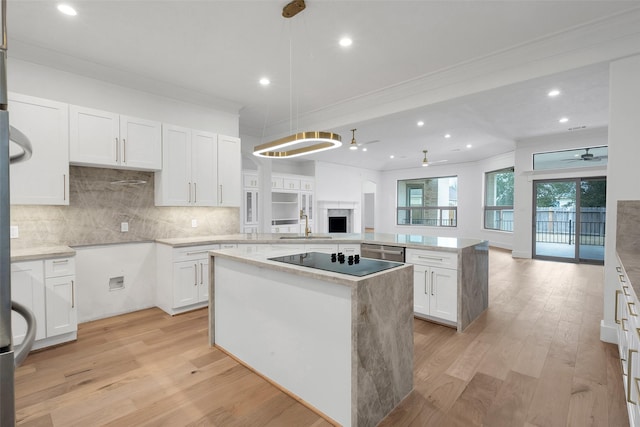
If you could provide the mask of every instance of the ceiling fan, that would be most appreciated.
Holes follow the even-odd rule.
[[[362,143],[358,143],[355,138],[355,131],[358,129],[351,129],[352,135],[352,139],[350,144],[349,145],[349,149],[353,150],[357,150],[360,147],[370,144],[380,142],[380,140],[373,140]]]
[[[585,153],[581,154],[577,154],[576,153],[575,158],[570,159],[566,159],[563,161],[600,161],[603,159],[607,159],[608,155],[596,156],[592,153],[589,152],[590,148],[585,148]]]
[[[422,165],[423,167],[427,167],[433,164],[434,164],[446,162],[449,160],[445,160],[429,161],[427,158],[427,154],[428,150],[422,150],[424,154],[424,157],[422,161]]]

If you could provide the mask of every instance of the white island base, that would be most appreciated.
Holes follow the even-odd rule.
[[[357,277],[288,265],[266,260],[268,256],[213,251],[211,262],[210,342],[278,385],[333,422],[346,426],[375,426],[413,389],[413,266],[406,265],[363,277]]]

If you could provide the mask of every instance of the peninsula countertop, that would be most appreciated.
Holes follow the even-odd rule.
[[[415,249],[427,249],[454,252],[486,242],[478,239],[472,239],[404,234],[380,233],[351,233],[313,234],[308,238],[303,235],[291,234],[257,233],[259,234],[239,234],[178,238],[157,239],[156,242],[174,247],[185,247],[199,245],[222,244],[299,244],[322,243],[329,244],[333,243],[354,244],[366,243],[398,246]]]

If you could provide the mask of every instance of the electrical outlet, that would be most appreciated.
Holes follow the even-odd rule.
[[[19,238],[19,227],[17,226],[10,226],[10,238]]]
[[[198,222],[197,219],[193,219],[192,218],[191,223],[192,228],[196,228],[198,226]]]
[[[129,230],[128,222],[122,222],[121,225],[121,232],[128,232]]]

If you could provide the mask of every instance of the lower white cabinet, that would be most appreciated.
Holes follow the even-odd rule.
[[[77,339],[77,317],[75,279],[75,258],[61,258],[13,263],[11,276],[12,284],[12,299],[17,301],[28,307],[34,312],[36,320],[36,340],[32,348],[36,349]],[[12,312],[12,324],[14,345],[23,341],[26,330],[26,324],[23,318]]]
[[[157,306],[169,314],[172,315],[207,306],[209,299],[209,251],[215,249],[236,248],[237,244],[223,244],[205,245],[177,248],[159,244],[156,251],[158,272],[156,300]]]
[[[456,266],[457,259],[453,262],[450,257],[458,254],[453,254],[407,249],[406,256],[406,262],[414,265],[414,312],[417,316],[426,317],[454,325],[457,321],[458,288],[457,269],[443,267],[440,265]]]

